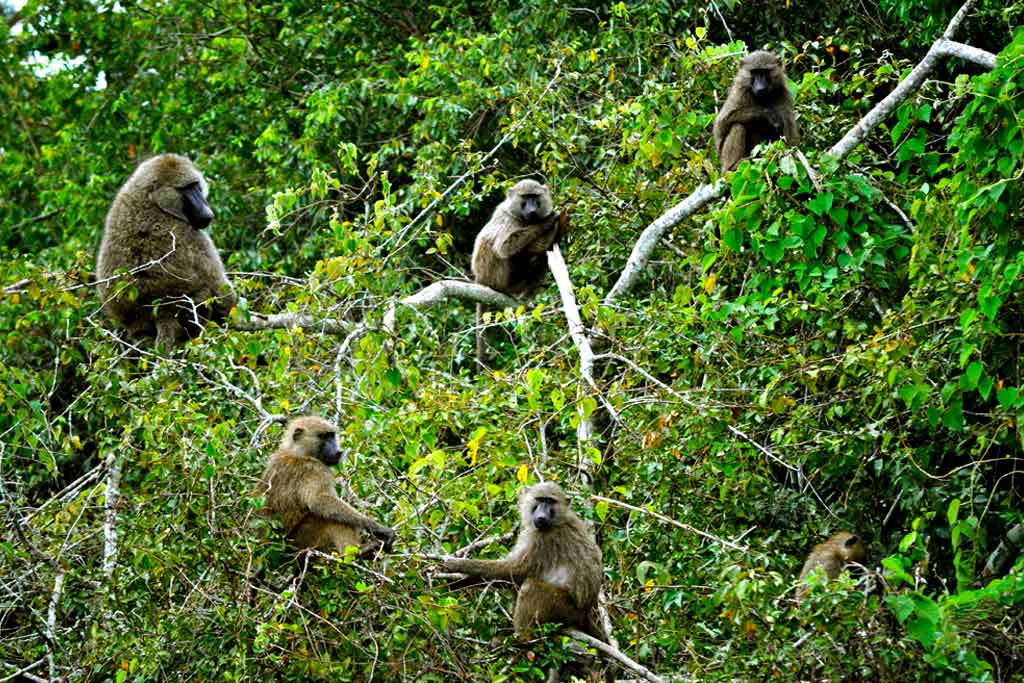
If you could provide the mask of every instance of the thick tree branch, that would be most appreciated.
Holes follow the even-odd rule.
[[[692,194],[660,216],[643,231],[634,246],[626,265],[615,284],[605,297],[604,304],[608,305],[634,286],[640,274],[649,261],[654,250],[666,232],[684,219],[692,215],[712,201],[723,196],[726,186],[724,179],[720,179],[713,185],[701,185]]]
[[[608,660],[626,670],[631,672],[652,683],[662,683],[663,679],[650,671],[624,654],[616,648],[576,629],[563,629],[563,633],[575,640],[594,648]]]
[[[923,59],[895,89],[850,129],[846,135],[827,152],[840,160],[846,156],[901,103],[917,90],[934,67],[940,57],[958,57],[991,69],[996,63],[995,55],[951,40],[960,24],[969,12],[976,0],[968,0],[952,19],[942,37],[933,44]],[[723,196],[725,189],[724,180],[720,179],[713,185],[701,185],[688,197],[671,208],[646,228],[636,242],[627,263],[617,281],[604,299],[604,304],[609,305],[634,286],[658,244],[667,231],[711,202]]]
[[[975,61],[981,55],[988,55],[984,51],[971,48],[967,51],[960,49],[960,44],[954,43],[950,40],[976,0],[967,0],[951,21],[942,37],[933,44],[924,57],[898,86],[850,129],[845,136],[828,151],[829,155],[842,160],[865,139],[868,134],[884,120],[903,102],[916,92],[943,56],[955,56],[967,59],[967,54],[973,55],[971,61]],[[995,56],[989,54],[993,68],[995,64]]]
[[[489,305],[498,308],[517,307],[520,302],[509,296],[485,286],[468,281],[447,279],[436,282],[414,294],[392,303],[384,318],[384,328],[389,334],[394,332],[398,304],[415,309],[427,308],[443,301],[455,298]]]
[[[115,452],[106,457],[106,464],[108,472],[105,490],[104,517],[104,547],[102,569],[104,575],[108,580],[112,576],[116,562],[117,550],[117,504],[119,493],[119,483],[121,471],[120,463]]]
[[[249,320],[231,321],[230,326],[236,329],[244,331],[255,331],[271,329],[287,329],[299,327],[306,329],[315,330],[330,334],[347,334],[355,327],[355,323],[347,321],[327,318],[321,319],[306,314],[292,313],[264,314],[253,314]]]

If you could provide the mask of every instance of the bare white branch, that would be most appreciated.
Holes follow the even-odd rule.
[[[104,545],[102,569],[104,575],[108,580],[112,576],[116,562],[117,550],[117,502],[119,494],[119,483],[121,472],[121,465],[115,453],[111,453],[106,457],[107,477],[105,489],[104,518]]]
[[[995,56],[974,48],[964,50],[950,39],[976,0],[967,0],[951,21],[942,37],[933,44],[924,57],[900,84],[859,121],[845,136],[828,151],[829,155],[839,159],[844,158],[864,140],[868,134],[884,120],[903,102],[916,92],[934,68],[942,56],[957,56],[985,65],[990,61],[993,69],[995,62]]]
[[[651,516],[658,520],[702,537],[714,542],[741,552],[746,552],[748,548],[718,537],[690,525],[677,521],[659,513],[642,508],[620,501],[593,494],[590,495],[592,499],[625,509]]]
[[[575,640],[594,648],[610,661],[626,670],[639,676],[644,680],[654,683],[662,683],[663,679],[630,658],[614,647],[576,629],[563,629],[563,633]]]
[[[521,304],[516,299],[483,285],[467,281],[446,279],[436,282],[417,292],[392,303],[384,318],[384,330],[390,334],[394,333],[398,304],[415,309],[427,308],[441,302],[454,298],[486,304],[498,308],[516,307]]]
[[[310,315],[295,313],[280,313],[276,314],[252,314],[251,319],[234,321],[230,323],[231,327],[244,331],[256,331],[270,329],[287,329],[299,327],[306,329],[315,330],[330,334],[347,334],[355,327],[355,323],[343,320],[327,318],[320,319]]]
[[[56,646],[56,618],[57,608],[62,595],[65,573],[64,569],[58,569],[54,581],[54,585],[49,604],[48,609],[46,625],[46,636],[47,658],[49,668],[50,680],[54,681],[58,680],[54,656],[54,650]]]
[[[726,186],[724,179],[719,179],[714,185],[700,185],[693,193],[660,216],[643,231],[635,244],[626,265],[615,284],[606,296],[604,301],[605,305],[610,304],[635,285],[639,275],[648,263],[654,250],[666,232],[684,219],[692,215],[712,201],[723,196]]]

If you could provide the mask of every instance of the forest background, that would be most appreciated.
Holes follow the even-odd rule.
[[[1024,521],[1021,352],[1024,305],[1021,174],[1024,170],[1024,3],[982,0],[970,7],[954,39],[998,56],[994,65],[947,57],[841,160],[825,153],[922,60],[961,6],[938,0],[882,0],[872,3],[696,2],[562,3],[553,1],[420,3],[30,1],[0,23],[0,490],[0,681],[252,680],[536,680],[568,650],[560,637],[519,644],[510,635],[508,589],[449,591],[428,558],[472,545],[472,554],[495,557],[510,547],[516,489],[543,478],[559,480],[594,527],[604,552],[606,605],[619,649],[665,680],[1021,680],[1024,675],[1024,555],[1005,535]],[[127,344],[110,329],[90,282],[103,219],[113,195],[140,159],[166,150],[190,155],[210,181],[214,236],[242,301],[232,320],[164,358]],[[347,457],[339,471],[367,511],[399,531],[396,553],[377,560],[293,558],[251,492],[287,416],[306,411],[336,419]],[[489,372],[474,365],[474,303],[453,297],[417,309],[394,303],[442,279],[466,278],[473,238],[512,181],[531,172],[545,178],[572,222],[564,253],[571,289],[549,283],[535,298],[487,319],[498,350]],[[719,179],[710,127],[743,53],[764,46],[785,56],[807,163],[775,144],[729,176],[727,191],[669,229],[627,291],[608,297],[642,231],[696,189]],[[870,545],[869,573],[793,601],[796,576],[809,547],[841,528],[857,530]],[[574,302],[597,357],[582,365],[580,335],[571,338],[563,310]],[[255,313],[279,314],[274,328],[252,330]]]

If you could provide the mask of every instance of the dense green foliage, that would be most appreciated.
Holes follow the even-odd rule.
[[[509,591],[448,591],[427,558],[513,528],[515,490],[540,476],[562,480],[595,528],[603,549],[609,612],[620,648],[656,673],[718,680],[1020,680],[1024,673],[1024,555],[1017,547],[1006,575],[985,576],[982,568],[1009,528],[1023,521],[1024,190],[1024,4],[987,0],[973,9],[955,39],[999,54],[995,70],[952,59],[841,163],[823,154],[921,59],[959,6],[930,0],[884,0],[879,3],[603,3],[586,7],[550,2],[363,3],[93,2],[30,2],[0,28],[0,285],[0,514],[0,678],[33,664],[32,675],[70,680],[537,680],[566,650],[555,637],[522,645],[511,639]],[[115,191],[140,158],[165,150],[189,154],[210,180],[215,237],[243,300],[236,315],[287,310],[366,323],[368,332],[348,338],[300,328],[248,332],[215,327],[167,358],[132,349],[112,334],[89,280],[103,219]],[[381,325],[388,302],[440,279],[466,276],[472,241],[510,179],[542,173],[573,220],[565,255],[585,322],[600,334],[602,389],[618,417],[600,416],[597,443],[578,443],[576,426],[601,404],[580,385],[579,364],[553,284],[502,320],[496,372],[475,371],[472,305],[455,301],[427,310],[399,309],[393,336]],[[374,514],[400,532],[397,552],[376,562],[293,558],[251,492],[286,416],[302,411],[338,419],[349,458],[340,470]],[[630,294],[602,305],[642,229],[699,185],[719,177],[710,126],[742,53],[765,44],[785,54],[808,161],[820,178],[777,144],[729,176],[730,196],[675,228]],[[802,559],[813,544],[840,528],[858,530],[871,545],[870,577],[843,579],[797,606],[792,596]],[[645,514],[588,498],[590,493],[637,506],[746,547],[742,551]],[[104,572],[104,523],[116,511],[117,563]],[[106,509],[110,466],[122,468],[115,510]],[[577,474],[581,460],[595,472],[589,489]],[[508,544],[475,551],[493,558]]]

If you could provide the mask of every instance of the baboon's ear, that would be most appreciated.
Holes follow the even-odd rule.
[[[304,428],[296,428],[293,432],[292,437],[292,441],[295,442],[301,439],[304,434]]]
[[[857,544],[860,540],[858,536],[854,535],[847,539],[844,545],[847,547],[852,547]]]
[[[149,197],[160,209],[169,214],[184,221],[188,222],[183,210],[182,199],[179,192],[175,188],[167,186],[161,186],[150,192]]]

